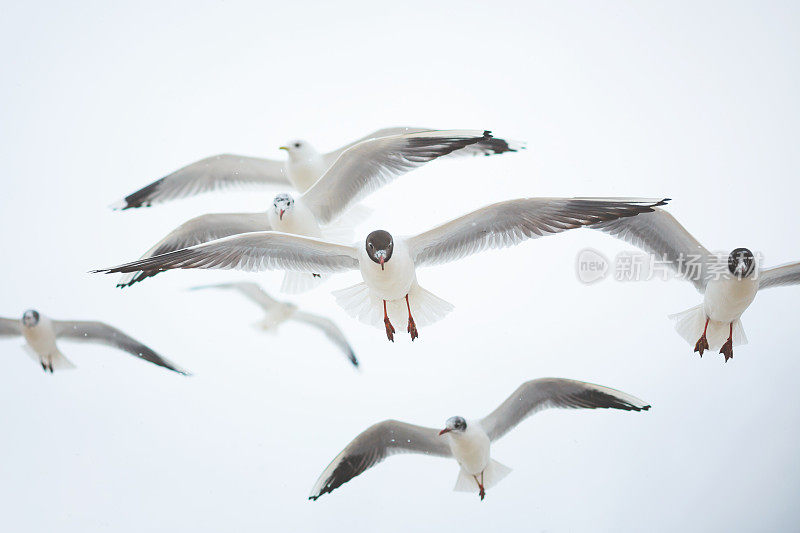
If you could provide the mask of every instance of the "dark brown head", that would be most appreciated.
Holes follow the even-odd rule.
[[[393,252],[393,238],[389,232],[382,230],[377,230],[372,232],[367,236],[365,245],[367,253],[371,260],[381,265],[382,271],[384,268],[384,264],[390,260]]]
[[[728,268],[731,274],[740,279],[748,277],[754,272],[755,266],[755,259],[753,254],[748,248],[737,248],[730,253],[728,260]]]

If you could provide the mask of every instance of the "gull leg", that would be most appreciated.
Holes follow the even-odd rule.
[[[694,349],[694,352],[698,352],[702,358],[704,351],[709,349],[709,346],[706,335],[709,322],[709,318],[706,318],[704,330],[702,335],[699,340],[698,340]]]
[[[727,340],[723,345],[719,353],[724,355],[725,359],[725,362],[733,358],[732,337],[732,333],[733,323],[730,323],[729,328],[729,336]]]
[[[413,318],[411,313],[408,293],[405,298],[407,304],[408,312],[408,326],[407,330],[411,337],[412,343],[418,336],[418,332]]]
[[[480,477],[480,481],[478,481],[478,477],[477,476],[473,476],[479,488],[479,496],[482,502],[484,500],[485,496],[485,491],[483,483],[483,479],[484,475],[481,471]]]
[[[41,368],[42,366],[43,371],[47,372],[47,367],[44,361],[45,360],[40,360]]]
[[[391,341],[393,342],[393,337],[395,330],[390,321],[387,311],[387,304],[386,300],[383,300],[384,316],[384,321],[387,337]]]

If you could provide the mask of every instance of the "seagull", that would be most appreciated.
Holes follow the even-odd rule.
[[[108,345],[127,352],[136,357],[184,375],[191,374],[161,356],[148,347],[117,329],[104,323],[95,321],[67,321],[53,320],[33,309],[24,311],[21,319],[0,318],[0,338],[22,336],[26,342],[25,348],[34,359],[39,361],[43,370],[52,373],[56,369],[69,369],[75,367],[60,351],[56,342],[59,339],[70,341],[82,341]]]
[[[470,130],[447,130],[405,133],[365,140],[344,149],[319,180],[296,199],[289,193],[279,193],[265,213],[250,213],[209,214],[194,218],[175,229],[144,254],[143,259],[236,234],[260,231],[276,231],[335,241],[350,241],[352,236],[343,222],[338,228],[332,223],[341,222],[340,218],[364,197],[403,174],[438,158],[480,143],[490,143],[493,138],[488,131]],[[281,289],[284,293],[301,293],[317,286],[325,279],[318,273],[287,272]],[[154,271],[129,273],[121,278],[117,286],[123,289],[158,273]]]
[[[493,204],[412,237],[395,237],[386,230],[376,230],[368,234],[362,245],[344,245],[314,238],[271,231],[241,234],[117,266],[93,271],[105,273],[141,271],[147,273],[179,268],[238,269],[248,271],[275,270],[328,273],[359,270],[364,282],[333,293],[337,302],[350,314],[366,323],[385,328],[387,338],[393,342],[395,329],[391,321],[405,320],[412,341],[418,337],[418,327],[440,319],[452,310],[452,305],[422,288],[417,282],[416,271],[418,267],[450,262],[487,249],[512,246],[527,240],[593,224],[652,211],[654,206],[665,204],[669,199],[524,198]]]
[[[454,489],[461,492],[477,492],[482,501],[485,496],[485,491],[500,482],[512,469],[491,458],[491,445],[531,415],[548,408],[608,408],[632,411],[647,411],[651,406],[635,397],[611,388],[575,380],[556,378],[541,378],[524,383],[494,411],[480,420],[468,420],[460,416],[448,418],[442,431],[393,420],[386,420],[370,427],[355,438],[329,465],[320,476],[312,489],[309,499],[314,500],[334,490],[390,456],[399,453],[415,453],[455,458],[461,468]]]
[[[359,363],[353,350],[340,328],[331,320],[322,316],[301,311],[294,304],[275,300],[256,283],[248,282],[234,282],[194,287],[193,290],[208,289],[227,289],[237,291],[260,306],[266,313],[265,318],[257,324],[262,329],[266,331],[273,330],[286,321],[293,320],[321,330],[330,341],[334,343],[347,358],[354,367],[358,368]]]
[[[291,186],[301,193],[309,189],[344,152],[358,144],[379,138],[411,133],[437,131],[429,128],[393,127],[379,130],[329,153],[319,153],[309,142],[302,140],[292,140],[279,148],[287,152],[287,161],[282,161],[228,154],[215,155],[188,165],[144,187],[112,205],[112,209],[121,210],[150,206],[176,199],[184,198],[207,192],[244,186]],[[453,155],[490,155],[518,151],[525,148],[524,143],[489,137]]]
[[[684,279],[690,281],[703,296],[703,303],[677,314],[670,315],[679,334],[702,356],[705,350],[719,350],[726,362],[733,357],[733,347],[748,343],[740,318],[753,301],[759,290],[774,287],[800,283],[800,262],[762,269],[750,249],[741,247],[724,254],[714,254],[702,245],[668,212],[656,208],[651,212],[632,219],[604,222],[593,227],[634,245],[664,261]]]

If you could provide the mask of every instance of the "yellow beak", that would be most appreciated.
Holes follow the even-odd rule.
[[[289,148],[285,146],[280,146],[279,149],[289,151]]]

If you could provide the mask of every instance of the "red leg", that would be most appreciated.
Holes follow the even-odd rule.
[[[393,337],[395,330],[391,323],[387,313],[387,304],[386,300],[383,301],[384,315],[384,321],[387,337],[391,341],[393,342]]]
[[[702,358],[704,351],[709,349],[709,346],[706,335],[709,322],[709,318],[706,319],[704,330],[702,335],[696,344],[694,351],[699,353]]]
[[[729,336],[727,340],[722,347],[719,353],[724,355],[725,359],[725,362],[733,358],[732,339],[732,333],[733,323],[730,323],[729,328]]]
[[[410,310],[409,295],[408,297],[408,293],[405,298],[406,300],[408,311],[408,326],[407,331],[411,335],[412,343],[418,336],[418,332]]]
[[[473,476],[479,488],[479,496],[482,502],[484,500],[485,496],[485,491],[483,483],[483,471],[481,474],[481,479],[479,482],[477,476]]]

